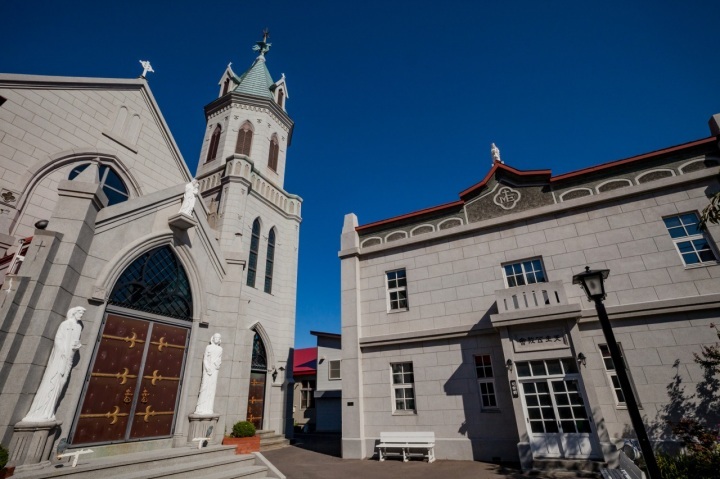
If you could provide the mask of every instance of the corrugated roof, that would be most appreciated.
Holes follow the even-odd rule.
[[[294,351],[293,362],[293,376],[298,375],[316,374],[317,368],[317,347],[313,347],[311,348],[297,349]]]
[[[240,84],[233,90],[239,93],[252,95],[270,99],[274,99],[274,95],[270,89],[274,83],[265,63],[264,57],[258,57],[247,71],[239,77],[234,78]]]

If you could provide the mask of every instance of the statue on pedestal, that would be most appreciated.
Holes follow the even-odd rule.
[[[190,183],[186,184],[185,191],[183,199],[179,213],[187,215],[192,217],[192,212],[194,208],[196,197],[199,191],[199,184],[197,179],[193,179]]]
[[[72,365],[75,352],[81,347],[80,338],[82,328],[79,321],[86,310],[80,306],[69,309],[65,319],[60,325],[56,333],[53,346],[46,369],[37,392],[34,398],[29,412],[22,420],[22,422],[46,422],[55,420],[55,412],[59,396],[68,379]]]
[[[209,346],[206,347],[203,360],[203,372],[197,406],[194,414],[205,415],[213,415],[213,410],[218,376],[222,358],[222,347],[219,346],[221,342],[221,335],[217,333],[212,336]]]

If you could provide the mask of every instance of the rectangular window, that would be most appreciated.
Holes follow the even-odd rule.
[[[506,281],[508,287],[522,286],[528,284],[540,283],[547,281],[541,259],[533,259],[504,265],[503,270]]]
[[[475,357],[475,365],[478,384],[481,399],[482,409],[492,409],[497,408],[497,404],[495,392],[494,374],[492,368],[491,355],[479,355]]]
[[[617,406],[625,406],[625,398],[618,379],[614,363],[611,357],[609,349],[606,344],[598,344],[603,361],[604,368],[609,382],[613,389],[616,400]],[[632,387],[639,406],[639,400],[629,371],[626,366],[627,373],[631,383],[631,387]],[[622,352],[622,348],[620,343],[618,343],[618,347],[620,348],[622,357],[624,358],[624,354]]]
[[[698,227],[699,219],[697,213],[693,212],[664,218],[663,220],[674,243],[677,250],[686,266],[707,263],[717,263],[717,257],[709,241]]]
[[[407,287],[406,272],[404,268],[400,270],[392,271],[386,273],[387,281],[388,303],[388,311],[402,311],[408,309],[407,292]]]
[[[401,363],[391,364],[393,390],[394,392],[394,411],[404,411],[415,412],[414,382],[413,365],[411,361],[406,363]]]
[[[314,408],[314,400],[315,380],[302,380],[301,385],[301,409],[307,409]]]
[[[329,380],[337,380],[341,379],[341,360],[332,360],[328,362]]]

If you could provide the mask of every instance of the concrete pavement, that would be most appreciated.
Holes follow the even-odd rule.
[[[454,461],[438,460],[431,464],[418,460],[412,460],[406,463],[396,459],[389,459],[381,463],[375,459],[359,460],[344,460],[340,458],[340,437],[318,434],[296,435],[295,445],[263,452],[263,455],[290,479],[394,479],[447,478],[456,479],[469,478],[480,479],[566,477],[579,477],[570,473],[538,474],[524,474],[517,468],[490,463],[467,461]],[[592,475],[585,477],[596,477]]]

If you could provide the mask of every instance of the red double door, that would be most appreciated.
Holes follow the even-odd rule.
[[[88,379],[83,392],[82,405],[71,433],[71,444],[83,444],[117,442],[163,437],[172,435],[186,353],[189,329],[183,327],[131,318],[112,313],[108,313]]]

